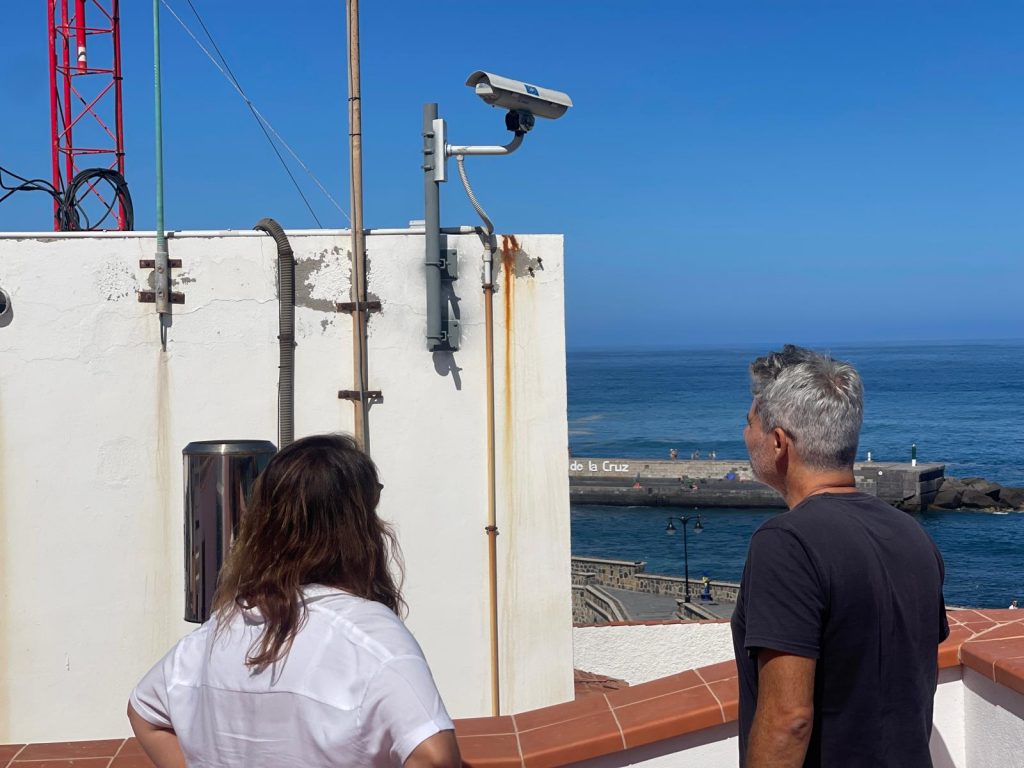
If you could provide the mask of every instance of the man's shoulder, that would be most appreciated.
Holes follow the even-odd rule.
[[[784,533],[797,534],[806,527],[814,522],[815,515],[807,515],[802,508],[796,508],[778,513],[764,521],[756,530],[754,535]]]
[[[941,557],[934,542],[917,520],[911,515],[870,494],[858,492],[846,494],[822,494],[808,498],[792,509],[767,521],[757,531],[783,530],[798,540],[805,550],[817,554],[822,562],[827,562],[837,550],[848,550],[875,546],[868,541],[901,541],[906,556]]]
[[[874,495],[860,491],[848,493],[829,493],[815,495],[807,498],[787,512],[779,516],[785,526],[793,530],[819,529],[823,526],[840,526],[844,523],[869,517],[875,520],[882,520],[895,527],[920,527],[912,517]]]
[[[851,526],[861,527],[864,516],[869,516],[875,520],[884,520],[897,528],[918,525],[909,516],[874,496],[860,492],[845,494],[821,494],[809,497],[788,511],[782,512],[766,520],[755,532],[755,537],[766,538],[788,534],[801,542],[804,546],[842,544],[844,529]]]

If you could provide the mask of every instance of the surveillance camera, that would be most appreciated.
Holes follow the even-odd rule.
[[[474,88],[477,95],[485,102],[492,106],[505,108],[513,112],[526,112],[541,118],[556,119],[562,116],[573,103],[567,94],[482,71],[476,71],[466,80],[466,85]],[[518,125],[524,127],[521,120]]]

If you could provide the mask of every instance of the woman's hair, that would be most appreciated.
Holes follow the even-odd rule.
[[[237,537],[220,573],[213,607],[220,629],[241,609],[258,609],[265,627],[247,656],[246,665],[261,668],[284,658],[307,616],[301,586],[314,583],[339,588],[354,595],[382,603],[399,615],[406,609],[400,591],[402,568],[401,554],[392,529],[375,514],[381,488],[374,463],[349,436],[319,435],[299,439],[276,454],[256,481],[248,506],[241,519]],[[397,580],[389,567],[396,566]]]
[[[855,459],[863,417],[863,384],[860,376],[852,365],[801,347],[787,344],[782,350],[756,359],[750,367],[752,393],[764,433],[780,427],[794,439],[799,457],[811,467],[821,469],[850,468]]]

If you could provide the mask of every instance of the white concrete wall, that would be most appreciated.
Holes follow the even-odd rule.
[[[971,764],[967,762],[965,747],[964,708],[964,687],[962,681],[962,668],[958,666],[940,671],[933,709],[933,729],[930,742],[930,751],[934,768],[966,768]]]
[[[135,301],[149,274],[137,262],[153,256],[154,239],[143,235],[0,237],[0,287],[12,295],[14,318],[0,333],[0,743],[123,736],[125,697],[137,678],[190,626],[183,622],[182,449],[191,440],[233,438],[276,439],[277,315],[274,244],[266,235],[243,233],[179,233],[170,239],[171,257],[184,261],[175,274],[187,303],[177,306],[166,352],[161,351],[153,305]],[[380,513],[395,522],[406,557],[409,624],[424,648],[453,716],[489,715],[487,615],[484,346],[478,238],[450,236],[462,259],[462,278],[455,284],[463,326],[463,347],[452,356],[426,352],[422,233],[369,236],[369,290],[384,303],[369,325],[370,385],[385,396],[371,411],[372,447],[385,486]],[[502,697],[506,711],[531,709],[572,698],[569,520],[564,458],[567,444],[561,237],[522,237],[521,268],[498,273],[495,331],[498,372],[499,555]],[[352,404],[337,399],[337,390],[353,388],[351,319],[333,311],[333,302],[349,300],[349,237],[344,233],[290,233],[298,264],[296,435],[352,429]],[[544,269],[525,269],[539,256]]]
[[[965,668],[963,681],[964,689],[964,725],[966,737],[966,765],[971,767],[994,766],[1001,768],[1024,768],[1024,696],[1007,687],[998,684],[969,668]]]
[[[733,659],[730,626],[724,622],[679,624],[591,627],[577,627],[573,629],[575,667],[622,679],[634,685],[690,669]],[[734,764],[738,753],[736,722],[723,726],[579,764],[591,768],[613,768],[636,765],[655,767],[714,766]],[[961,680],[961,667],[940,671],[934,703],[933,730],[930,745],[934,768],[963,768],[1005,764],[968,759],[967,738],[971,732],[965,729],[965,687]],[[1023,721],[1008,718],[1003,730],[1006,738],[1024,738]],[[973,704],[977,712],[986,712],[987,699]],[[977,732],[983,735],[992,724],[987,722]],[[1018,747],[1024,750],[1024,740],[1019,740]],[[986,689],[985,694],[991,697],[992,691]]]
[[[692,623],[610,626],[574,627],[573,632],[574,664],[577,669],[615,677],[634,685],[699,667],[734,659],[729,623],[718,623]]]
[[[576,768],[624,768],[628,766],[643,766],[647,768],[717,768],[736,765],[738,761],[738,747],[737,724],[733,722],[660,742],[573,764]]]

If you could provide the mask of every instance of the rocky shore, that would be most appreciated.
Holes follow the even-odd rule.
[[[958,478],[947,476],[942,479],[935,497],[929,504],[930,508],[957,510],[1000,511],[1024,511],[1024,488],[1006,487],[979,477]]]

